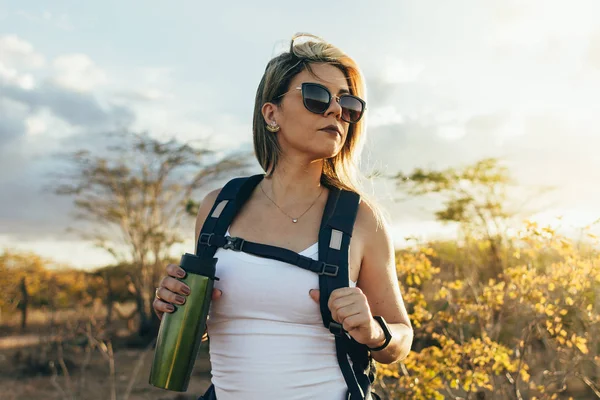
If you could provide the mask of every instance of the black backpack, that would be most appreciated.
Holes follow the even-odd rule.
[[[368,348],[352,339],[343,329],[341,325],[333,321],[328,305],[329,296],[336,289],[349,286],[348,263],[349,246],[360,198],[356,193],[329,187],[330,192],[326,205],[320,227],[318,244],[319,252],[318,261],[284,248],[249,242],[241,238],[225,236],[228,228],[236,214],[247,200],[255,187],[263,180],[264,174],[248,177],[236,178],[228,182],[220,192],[203,226],[198,240],[196,253],[199,257],[212,258],[219,247],[236,251],[240,251],[262,257],[283,261],[314,272],[319,275],[320,300],[320,308],[324,325],[335,337],[337,358],[348,388],[346,400],[358,400],[381,399],[372,391],[371,386],[375,376],[375,367]],[[212,384],[208,391],[197,400],[217,400]]]

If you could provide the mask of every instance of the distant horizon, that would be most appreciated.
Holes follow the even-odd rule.
[[[104,250],[95,247],[89,242],[75,240],[64,243],[60,246],[68,251],[55,251],[58,242],[41,240],[35,242],[38,246],[37,250],[26,243],[11,242],[8,238],[0,236],[0,243],[10,243],[9,247],[5,245],[0,246],[0,254],[4,254],[7,250],[19,252],[32,252],[60,267],[73,268],[78,270],[91,271],[105,267],[118,265],[120,263],[115,260]],[[391,225],[390,231],[393,238],[396,251],[406,250],[422,244],[429,244],[448,240],[455,241],[457,237],[458,223],[445,224],[434,220],[414,222],[410,225],[405,223],[401,226]],[[594,247],[592,241],[585,237],[581,237],[581,230],[588,224],[580,226],[560,227],[561,221],[558,216],[546,219],[546,221],[534,218],[523,220],[520,226],[511,229],[508,237],[515,238],[518,230],[524,228],[526,220],[536,222],[542,227],[549,227],[556,229],[557,233],[577,243],[587,243]],[[187,252],[192,253],[195,247],[192,239],[183,243],[174,245],[170,254],[175,259],[179,259],[181,255]],[[99,259],[104,261],[74,264],[69,260],[73,257],[79,257],[83,260]],[[595,229],[590,230],[591,233],[600,234],[600,223],[596,223]],[[190,225],[193,231],[193,218],[190,218]],[[415,238],[419,239],[416,243]]]

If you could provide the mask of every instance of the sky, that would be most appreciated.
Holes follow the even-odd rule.
[[[255,92],[267,62],[289,46],[290,37],[297,32],[316,33],[351,55],[359,63],[367,82],[367,142],[361,169],[408,173],[415,167],[433,168],[460,167],[490,156],[501,158],[524,189],[549,186],[555,189],[535,199],[533,219],[548,224],[562,216],[561,226],[574,230],[600,218],[600,37],[599,1],[507,0],[439,2],[430,0],[295,2],[240,1],[218,2],[137,0],[92,2],[70,1],[0,0],[0,248],[26,250],[84,269],[112,262],[108,255],[64,230],[75,223],[69,215],[74,210],[70,199],[53,195],[43,188],[48,182],[48,173],[58,168],[53,153],[94,147],[106,142],[106,132],[122,129],[145,131],[158,138],[186,141],[208,140],[221,154],[251,147],[251,123]],[[432,214],[436,204],[421,200],[399,201],[393,182],[377,180],[371,190],[390,215],[392,235],[399,246],[407,235],[427,239],[451,235],[454,227],[437,224]],[[190,231],[190,241],[175,249],[175,254],[193,249],[193,219],[181,231]]]

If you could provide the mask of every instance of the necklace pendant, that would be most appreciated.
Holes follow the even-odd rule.
[[[298,219],[292,219],[293,224],[294,223],[297,223],[298,221]]]

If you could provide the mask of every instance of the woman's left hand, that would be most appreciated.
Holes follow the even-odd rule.
[[[333,320],[341,324],[343,327],[354,340],[369,347],[376,347],[382,344],[386,338],[381,327],[373,317],[366,297],[360,288],[354,287],[338,288],[332,292],[328,302],[328,306],[331,312]],[[319,303],[320,291],[316,289],[312,289],[309,294],[314,301]]]

